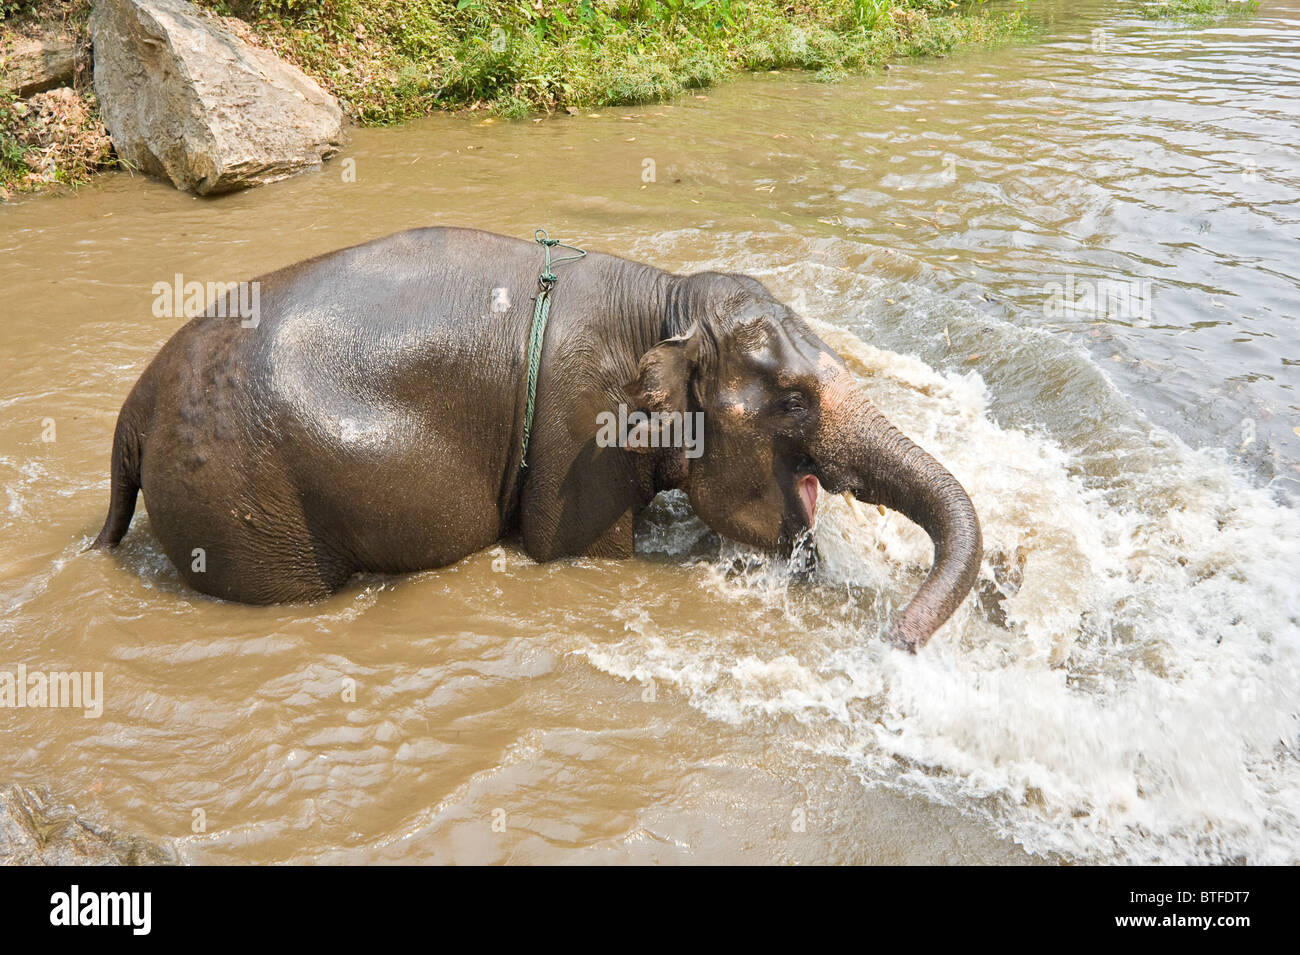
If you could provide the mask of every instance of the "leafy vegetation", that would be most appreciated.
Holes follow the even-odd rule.
[[[372,124],[392,123],[441,108],[488,108],[510,116],[540,110],[642,103],[667,98],[687,89],[711,85],[740,70],[802,69],[833,77],[864,70],[891,58],[944,55],[959,45],[1000,41],[1025,30],[1018,7],[988,12],[979,0],[730,0],[198,0],[216,12],[250,20],[262,41],[333,91],[357,120]]]
[[[26,100],[15,99],[10,91],[0,91],[0,199],[12,191],[26,191],[54,184],[76,185],[89,179],[94,172],[113,164],[112,145],[100,119],[93,92],[64,87],[40,93]]]
[[[1203,23],[1231,16],[1241,16],[1255,13],[1258,7],[1258,0],[1143,0],[1139,8],[1142,15],[1149,19],[1171,19],[1194,23]]]
[[[31,10],[34,5],[33,0],[0,0],[0,21],[4,20]]]

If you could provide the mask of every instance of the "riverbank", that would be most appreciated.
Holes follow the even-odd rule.
[[[480,110],[505,117],[654,102],[717,83],[743,71],[802,70],[829,81],[908,58],[943,56],[957,48],[1001,43],[1032,31],[1022,4],[1002,4],[991,11],[982,0],[960,4],[945,0],[730,0],[696,3],[691,0],[535,0],[530,4],[488,0],[197,0],[197,5],[246,40],[292,62],[333,94],[356,124],[385,126],[442,110]],[[15,193],[83,183],[98,171],[117,165],[91,82],[91,53],[86,26],[92,0],[0,0],[0,78],[19,44],[58,34],[75,47],[75,69],[67,86],[21,98],[0,82],[0,201]],[[1255,10],[1257,0],[1153,0],[1135,6],[1142,16],[1202,20]]]
[[[336,96],[354,123],[384,126],[442,110],[481,110],[505,116],[653,102],[748,71],[808,70],[827,80],[872,69],[892,59],[944,55],[958,47],[1001,42],[1029,30],[1019,6],[990,13],[980,2],[958,6],[946,0],[802,0],[791,5],[770,0],[725,0],[692,5],[688,0],[594,3],[590,0],[512,4],[496,0],[199,0],[198,5],[247,41],[269,49],[300,68]],[[0,197],[59,184],[77,185],[115,162],[95,101],[86,26],[91,0],[0,0],[0,58],[13,50],[17,41],[59,32],[76,42],[77,66],[69,87],[20,100],[12,89],[0,92]]]

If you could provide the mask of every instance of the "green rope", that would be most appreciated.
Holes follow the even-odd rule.
[[[553,266],[575,261],[588,254],[583,250],[550,238],[544,229],[536,229],[535,241],[542,245],[545,251],[545,263],[538,280],[540,290],[535,298],[535,308],[530,330],[527,353],[528,359],[528,380],[527,401],[521,449],[521,471],[528,467],[527,455],[535,408],[536,386],[550,305],[550,294],[557,281],[557,277],[552,270]],[[578,253],[552,261],[551,249],[558,246]]]

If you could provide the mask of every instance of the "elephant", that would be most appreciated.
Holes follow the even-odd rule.
[[[534,242],[467,228],[433,227],[410,230],[300,262],[255,280],[260,311],[253,323],[216,304],[174,333],[142,374],[122,406],[112,441],[110,511],[91,548],[113,548],[125,536],[142,489],[155,535],[186,583],[206,595],[252,604],[313,602],[335,593],[356,572],[398,574],[447,566],[508,536],[537,562],[575,556],[631,558],[636,517],[661,490],[682,488],[698,518],[719,534],[754,547],[787,554],[814,526],[820,493],[842,493],[901,513],[928,532],[935,552],[929,575],[885,635],[914,653],[959,606],[978,576],[983,551],[979,521],[968,494],[947,470],[887,421],[852,378],[840,357],[756,278],[717,272],[676,274],[598,251],[564,265],[548,293],[550,308],[535,376],[535,412],[529,429],[529,353],[544,250]],[[700,421],[696,444],[674,439],[673,421]],[[615,413],[630,425],[617,440],[598,440]]]

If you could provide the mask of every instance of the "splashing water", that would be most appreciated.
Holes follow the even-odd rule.
[[[812,319],[815,331],[840,353],[882,410],[950,469],[969,491],[984,525],[985,559],[974,594],[917,657],[888,650],[878,636],[925,576],[932,548],[923,532],[900,516],[867,510],[863,525],[838,498],[826,501],[816,530],[820,564],[809,587],[785,561],[762,558],[730,544],[695,565],[701,601],[758,602],[751,635],[663,634],[645,607],[628,616],[629,637],[615,645],[589,643],[581,652],[613,675],[675,684],[707,715],[733,723],[793,720],[805,731],[773,738],[841,761],[867,785],[887,786],[976,813],[1036,853],[1091,860],[1286,863],[1300,860],[1300,817],[1297,813],[1300,610],[1293,569],[1300,558],[1300,517],[1210,452],[1194,452],[1168,434],[1136,420],[1111,424],[1146,440],[1127,455],[1115,434],[1068,448],[1044,434],[1001,426],[990,415],[987,390],[977,373],[940,373],[922,362],[872,347],[842,328]],[[640,546],[647,552],[687,553],[703,530],[680,501],[652,524]],[[1117,448],[1134,465],[1098,481],[1087,444]],[[780,635],[804,630],[798,647]]]

